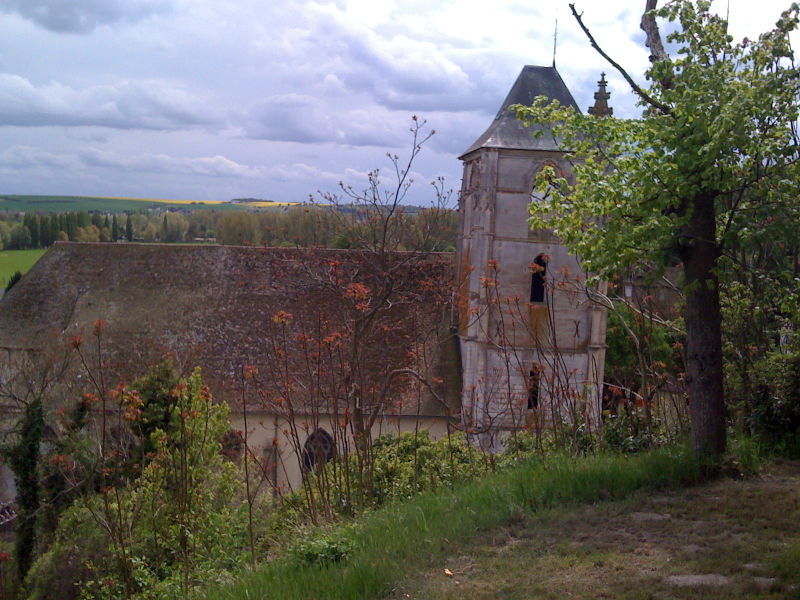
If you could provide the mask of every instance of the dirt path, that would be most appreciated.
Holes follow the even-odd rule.
[[[488,532],[472,545],[454,548],[452,556],[440,568],[408,578],[392,595],[393,600],[482,600],[587,599],[605,598],[625,600],[716,599],[760,598],[765,599],[800,598],[800,462],[787,462],[770,467],[760,476],[743,480],[723,479],[709,484],[656,495],[639,495],[629,500],[558,511],[524,519],[501,530]]]

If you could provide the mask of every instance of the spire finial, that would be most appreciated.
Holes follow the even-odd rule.
[[[613,108],[608,105],[610,94],[607,90],[607,82],[605,78],[605,73],[601,73],[601,78],[598,82],[598,91],[594,93],[595,104],[587,110],[589,114],[595,116],[613,116]]]
[[[555,21],[553,41],[553,52],[552,67],[555,68],[556,66],[556,56],[557,46],[558,24],[558,18],[556,17]]]

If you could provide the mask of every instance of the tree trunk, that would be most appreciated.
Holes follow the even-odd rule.
[[[689,221],[684,228],[681,246],[681,255],[685,279],[684,288],[686,303],[684,314],[686,328],[687,356],[687,379],[694,451],[699,458],[713,461],[726,450],[726,420],[723,383],[723,372],[719,286],[715,270],[719,253],[716,241],[716,227],[714,201],[713,195],[700,195],[692,204]]]

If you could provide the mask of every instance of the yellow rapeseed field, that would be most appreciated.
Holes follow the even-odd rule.
[[[145,198],[119,197],[97,197],[101,199],[122,200],[134,201],[153,202],[172,204],[191,204],[195,203],[204,204],[221,204],[225,201],[215,200],[183,200],[167,199]]]
[[[228,201],[216,200],[186,200],[170,199],[148,198],[118,197],[97,197],[103,199],[151,202],[170,204],[201,204],[216,205],[229,203]],[[280,202],[258,201],[250,202],[237,202],[234,204],[248,207],[263,208],[298,205],[301,202]]]
[[[249,206],[259,208],[266,208],[278,206],[289,206],[301,204],[298,202],[279,202],[257,201],[251,202],[239,202],[235,203],[245,206]]]

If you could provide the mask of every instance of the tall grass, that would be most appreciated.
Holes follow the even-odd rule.
[[[362,518],[350,534],[355,549],[345,561],[322,566],[302,565],[288,558],[276,560],[254,572],[247,573],[233,586],[206,590],[204,597],[210,600],[278,599],[282,600],[311,599],[351,600],[376,598],[388,593],[407,570],[422,568],[449,554],[452,545],[478,536],[485,530],[503,525],[523,515],[558,506],[625,497],[638,489],[652,489],[693,482],[699,479],[700,469],[687,448],[668,448],[634,456],[603,455],[580,458],[560,455],[524,463],[512,469],[454,489],[424,494],[410,501],[387,506]]]

